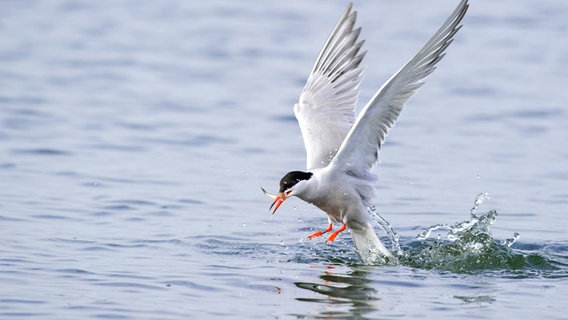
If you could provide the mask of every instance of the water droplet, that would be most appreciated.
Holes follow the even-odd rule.
[[[398,235],[390,223],[379,214],[374,206],[368,208],[369,213],[375,222],[377,222],[381,228],[385,231],[390,241],[392,246],[391,251],[396,252],[400,255],[400,254],[404,254],[400,244]]]
[[[519,239],[520,235],[519,233],[515,232],[512,238],[509,238],[502,241],[501,244],[505,246],[510,247]]]

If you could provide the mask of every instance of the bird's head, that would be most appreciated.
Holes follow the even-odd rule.
[[[288,197],[300,195],[305,191],[308,186],[308,182],[313,175],[313,173],[309,172],[293,171],[288,173],[281,179],[280,183],[280,187],[278,195],[272,195],[268,193],[263,189],[264,194],[273,199],[273,202],[269,209],[270,211],[274,207],[272,214],[276,212],[279,207]]]

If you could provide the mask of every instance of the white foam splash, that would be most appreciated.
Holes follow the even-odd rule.
[[[370,214],[373,219],[385,232],[390,241],[392,246],[391,251],[396,255],[402,255],[403,251],[400,245],[399,239],[398,235],[390,223],[379,214],[374,206],[368,208]]]

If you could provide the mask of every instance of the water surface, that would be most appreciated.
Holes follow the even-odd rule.
[[[304,168],[304,149],[292,109],[322,43],[346,4],[342,2],[293,1],[265,4],[228,1],[7,1],[0,1],[0,244],[0,318],[35,319],[339,318],[531,318],[564,319],[568,256],[566,209],[568,202],[566,79],[568,75],[568,46],[566,40],[568,4],[562,1],[528,1],[474,2],[456,39],[433,76],[408,105],[381,152],[376,209],[396,230],[402,251],[400,266],[361,266],[346,233],[331,245],[305,238],[327,223],[324,214],[298,200],[289,200],[273,218],[267,210],[270,203],[259,190],[261,185],[273,191],[284,172]],[[457,3],[439,0],[428,3],[356,1],[366,45],[368,66],[362,89],[361,104],[426,41]],[[416,236],[436,224],[455,229],[474,218],[469,213],[478,194],[490,194],[475,212],[487,222],[458,235],[456,243],[442,227],[423,239]],[[380,235],[391,246],[386,233]]]

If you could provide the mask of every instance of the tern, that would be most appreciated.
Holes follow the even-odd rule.
[[[308,236],[312,239],[332,231],[334,222],[342,226],[327,238],[327,242],[333,242],[338,234],[349,228],[356,251],[364,264],[396,263],[396,259],[377,236],[372,225],[369,210],[373,205],[374,187],[377,177],[372,172],[378,161],[379,152],[389,131],[395,124],[404,106],[429,75],[433,72],[461,26],[461,22],[469,6],[466,0],[462,0],[450,16],[420,50],[389,79],[380,88],[355,118],[355,110],[364,68],[362,61],[367,51],[360,51],[365,40],[359,40],[361,28],[355,28],[357,12],[352,10],[352,3],[348,6],[337,22],[317,58],[297,103],[294,107],[294,113],[299,123],[307,155],[307,171],[290,171],[280,181],[278,195],[273,195],[261,189],[273,201],[270,209],[273,215],[287,198],[295,196],[323,210],[328,215],[328,228]]]

